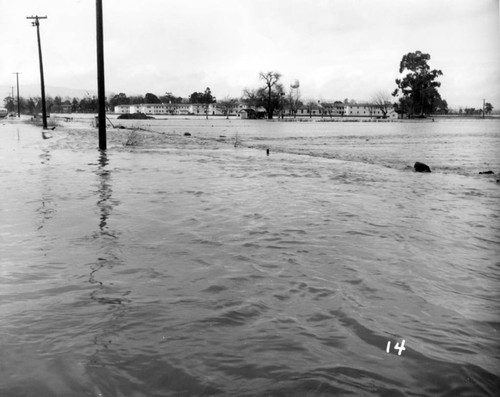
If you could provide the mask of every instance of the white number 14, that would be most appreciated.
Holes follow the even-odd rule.
[[[407,349],[404,346],[405,342],[404,338],[401,343],[401,345],[397,342],[395,346],[394,345],[394,350],[398,350],[398,355],[401,355],[402,351]],[[391,342],[389,340],[387,344],[386,352],[389,353],[390,349]]]

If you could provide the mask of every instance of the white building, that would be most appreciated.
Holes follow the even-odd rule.
[[[130,113],[142,113],[148,115],[206,115],[208,110],[208,115],[220,115],[224,113],[221,110],[217,108],[217,104],[191,104],[180,103],[173,104],[155,103],[157,104],[146,104],[118,105],[114,107],[114,112],[119,114]]]
[[[116,105],[113,111],[118,114],[131,113],[142,113],[148,115],[191,115],[204,116],[208,113],[209,116],[218,115],[224,115],[227,110],[215,104],[208,104],[166,103],[161,103],[157,104]],[[303,117],[309,116],[316,117],[320,116],[327,117],[354,117],[383,118],[384,115],[380,107],[374,104],[367,103],[353,104],[351,103],[347,104],[337,102],[333,103],[320,103],[309,106],[301,106],[297,111],[296,115]],[[236,115],[240,116],[242,110],[248,108],[241,103],[228,110],[229,115]],[[398,116],[392,107],[389,107],[386,118],[393,119],[397,119]],[[292,115],[288,106],[285,110],[285,115]]]
[[[130,105],[118,105],[114,107],[114,113],[123,114],[130,113]]]
[[[384,117],[384,114],[378,105],[366,103],[359,104],[344,104],[344,116],[365,117],[371,117],[380,118]],[[397,114],[392,107],[389,107],[387,113],[386,118],[397,118]]]

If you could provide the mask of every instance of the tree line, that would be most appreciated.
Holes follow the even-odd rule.
[[[311,100],[307,101],[302,100],[298,81],[293,82],[287,91],[280,80],[282,75],[278,71],[259,72],[260,87],[244,89],[241,98],[227,97],[217,100],[208,86],[203,92],[194,92],[187,98],[183,98],[168,91],[163,95],[157,96],[151,92],[144,95],[128,96],[123,92],[106,98],[106,108],[111,111],[117,105],[151,104],[158,103],[178,103],[205,104],[208,109],[209,104],[215,103],[226,113],[241,102],[249,107],[265,109],[265,113],[270,120],[276,115],[282,118],[286,107],[289,114],[296,115],[298,109],[305,106],[309,109],[309,114],[312,114],[311,110],[319,102]],[[447,102],[441,96],[438,90],[441,84],[437,79],[444,73],[437,69],[431,69],[428,63],[431,55],[416,51],[403,55],[399,67],[399,72],[402,76],[395,80],[396,88],[391,94],[382,90],[373,94],[371,98],[371,106],[380,110],[385,117],[391,108],[409,118],[420,117],[438,113],[447,114],[449,111]],[[97,112],[98,106],[98,101],[97,97],[89,95],[82,99],[75,98],[47,97],[46,101],[49,112],[60,111],[63,107],[72,112],[81,112],[90,113]],[[20,106],[23,113],[34,113],[40,110],[41,104],[40,97],[31,97],[27,99],[20,98]],[[342,102],[338,101],[321,106],[323,114],[331,114],[335,105],[353,102],[346,99]],[[16,111],[17,105],[13,97],[6,97],[3,102],[8,111]],[[481,114],[484,110],[471,108],[465,108],[458,112],[466,115]],[[484,109],[485,114],[491,114],[493,107],[490,103],[486,103]]]
[[[47,111],[54,112],[62,111],[63,106],[72,112],[91,113],[96,113],[98,108],[98,101],[96,96],[89,96],[82,98],[84,99],[65,97],[64,99],[59,96],[52,97],[47,95],[46,100]],[[35,96],[27,98],[21,97],[19,99],[20,111],[24,114],[35,114],[41,112],[42,105],[41,96]],[[4,106],[10,112],[16,112],[18,108],[16,99],[8,95],[8,97],[4,98]]]
[[[164,103],[214,103],[216,98],[212,96],[209,88],[207,88],[204,93],[193,93],[187,100],[181,97],[177,97],[168,91],[165,95],[160,96],[150,93],[143,95],[128,96],[124,93],[113,95],[109,98],[106,98],[106,109],[111,112],[116,105],[124,105]],[[46,103],[48,112],[59,112],[65,109],[74,113],[94,113],[98,111],[98,97],[88,95],[84,98],[68,97],[63,98],[60,96],[46,96]],[[29,98],[19,97],[20,111],[26,114],[34,114],[41,111],[41,96],[27,97]],[[17,112],[17,99],[11,96],[4,97],[4,107],[10,112]]]
[[[380,109],[385,117],[391,106],[397,112],[405,115],[410,118],[419,117],[425,117],[430,114],[439,113],[448,113],[448,104],[441,96],[438,90],[441,84],[436,78],[443,75],[442,70],[430,69],[428,62],[431,56],[418,50],[404,55],[400,63],[399,73],[405,75],[395,80],[396,88],[392,94],[397,100],[392,100],[389,94],[384,91],[379,91],[371,97],[371,106]],[[290,90],[286,93],[283,86],[280,82],[281,74],[274,71],[264,73],[260,72],[259,77],[262,82],[262,86],[256,89],[245,89],[242,98],[244,103],[265,108],[268,118],[272,118],[276,111],[286,106],[293,114],[299,106],[305,106],[309,108],[315,105],[311,100],[305,104],[300,100],[299,84],[290,85]],[[328,105],[325,110],[329,110]]]
[[[493,107],[490,102],[486,102],[484,106],[484,109],[477,109],[472,107],[460,108],[459,107],[458,114],[473,115],[482,115],[484,110],[484,114],[490,115],[493,109]]]

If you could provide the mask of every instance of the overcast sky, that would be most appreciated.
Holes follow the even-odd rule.
[[[418,50],[431,54],[430,67],[443,70],[440,92],[450,107],[466,106],[481,107],[483,98],[500,109],[500,53],[499,0],[154,0],[103,0],[106,89],[108,93],[144,94],[148,91],[160,96],[168,91],[177,96],[186,97],[209,86],[218,99],[228,96],[240,97],[244,88],[257,88],[260,83],[258,77],[260,71],[279,71],[282,75],[282,82],[287,89],[294,79],[299,79],[302,98],[326,100],[348,99],[367,100],[378,90],[393,92],[399,72],[399,63],[404,54]],[[0,86],[15,86],[15,71],[19,71],[21,84],[39,84],[39,75],[36,30],[25,17],[33,15],[48,16],[40,25],[46,85],[84,89],[96,92],[96,35],[95,0],[0,0]]]

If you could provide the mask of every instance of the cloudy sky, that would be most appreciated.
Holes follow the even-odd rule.
[[[104,18],[106,89],[108,93],[144,94],[150,92],[161,95],[168,91],[183,98],[209,87],[217,98],[240,96],[244,88],[255,88],[259,86],[258,72],[271,70],[280,72],[285,88],[295,79],[300,80],[302,98],[326,100],[348,99],[367,100],[378,90],[393,92],[399,72],[399,62],[404,54],[418,50],[431,54],[430,67],[443,70],[440,92],[450,107],[466,106],[481,107],[483,98],[500,109],[500,51],[499,0],[156,0],[103,0]],[[83,89],[96,92],[96,53],[95,0],[0,0],[0,88],[15,85],[15,71],[20,71],[20,84],[39,84],[39,75],[36,30],[25,17],[33,15],[48,16],[41,24],[42,46],[46,85]],[[8,95],[0,91],[0,98]]]

